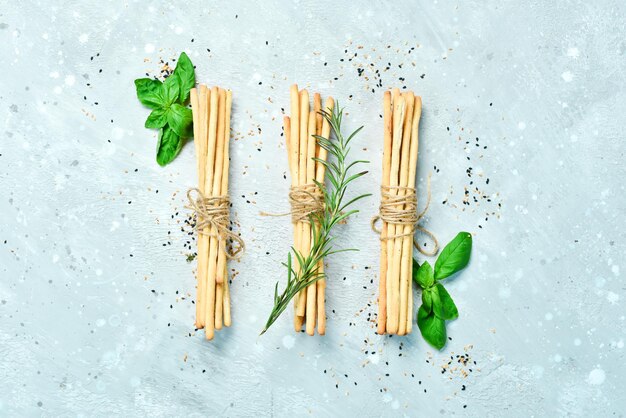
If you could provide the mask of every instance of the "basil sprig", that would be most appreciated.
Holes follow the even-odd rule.
[[[140,102],[152,110],[145,123],[146,128],[160,130],[157,146],[157,161],[159,165],[163,166],[171,162],[179,153],[184,143],[184,139],[193,136],[192,110],[186,106],[191,89],[195,84],[194,68],[188,56],[183,52],[178,59],[176,67],[172,74],[163,81],[149,78],[143,78],[135,80],[137,95]]]
[[[458,310],[452,298],[445,288],[439,281],[456,273],[466,267],[469,261],[472,247],[472,235],[466,232],[460,232],[451,242],[446,245],[436,261],[434,270],[426,260],[421,266],[413,259],[413,279],[422,289],[422,303],[417,314],[417,323],[424,339],[435,348],[440,349],[444,347],[447,337],[445,321],[458,318]]]

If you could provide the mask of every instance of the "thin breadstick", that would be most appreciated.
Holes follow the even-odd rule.
[[[230,164],[229,155],[230,131],[230,123],[232,104],[232,91],[228,89],[225,93],[225,110],[223,146],[223,150],[221,184],[221,195],[228,196],[229,192],[228,186],[229,182],[229,168]],[[219,247],[217,269],[217,283],[222,283],[227,280],[227,276],[224,276],[224,272],[227,272],[226,239],[219,240]]]
[[[321,109],[321,95],[318,93],[314,93],[314,98],[313,100],[314,106],[315,124],[315,135],[320,135],[322,127],[323,121],[323,117],[320,111]],[[319,151],[320,147],[316,145],[316,151]],[[319,157],[319,152],[317,152],[315,157]]]
[[[416,96],[415,99],[412,126],[411,165],[412,170],[409,174],[409,180],[408,187],[415,188],[419,143],[419,123],[421,116],[422,105],[420,96]],[[403,249],[404,253],[412,255],[405,261],[408,266],[408,274],[409,282],[408,286],[407,305],[406,333],[410,334],[412,330],[413,318],[413,284],[412,275],[413,262],[412,258],[413,248],[413,237],[411,236],[408,240],[408,249]],[[411,231],[410,228],[407,233]]]
[[[218,108],[217,135],[213,183],[213,196],[222,196],[222,180],[224,157],[224,130],[225,120],[226,94],[224,89],[220,88],[219,91]],[[218,235],[219,231],[215,228],[212,228],[212,236],[210,237],[209,264],[209,279],[215,281],[215,329],[222,329],[223,311],[223,290],[218,280],[217,267],[217,263],[219,251],[219,239]]]
[[[288,153],[291,170],[291,176],[292,186],[299,186],[299,150],[300,116],[300,95],[297,84],[293,84],[290,89],[290,111],[291,115],[289,127],[289,135],[286,131],[286,137],[290,144]],[[299,294],[294,299],[294,329],[297,333],[302,329],[303,318],[298,316]],[[298,223],[293,223],[293,245],[294,249],[299,250],[301,231]]]
[[[299,180],[299,162],[299,145],[300,117],[299,119],[300,108],[299,104],[300,100],[298,88],[297,84],[292,85],[290,90],[291,108],[291,113],[289,135],[291,145],[290,150],[290,160],[293,168],[292,171],[292,185],[297,185]]]
[[[380,336],[385,333],[387,316],[387,296],[386,281],[387,259],[387,247],[385,239],[387,235],[388,227],[387,223],[383,221],[381,229],[381,244],[380,265],[379,296],[378,300],[379,304],[378,317],[377,332]],[[391,160],[392,134],[392,120],[391,93],[387,90],[384,94],[383,104],[384,124],[383,168],[382,173],[382,187],[389,186],[389,176]]]
[[[307,90],[303,90],[300,94],[300,107],[299,162],[299,185],[305,185],[307,177],[306,162],[308,138],[309,101],[309,95]],[[298,222],[300,233],[298,249],[304,257],[304,243],[310,242],[310,226],[304,222]],[[306,310],[306,290],[301,290],[298,295],[298,303],[297,316],[304,317]]]
[[[197,168],[198,182],[199,188],[203,183],[203,179],[204,173],[203,168],[201,165],[201,145],[200,134],[199,111],[200,113],[198,95],[198,89],[194,87],[190,91],[190,101],[192,108],[192,113],[194,137],[194,145],[197,163]],[[199,318],[200,302],[198,298],[199,291],[197,290],[196,302],[195,304],[196,314],[195,325],[198,329],[200,324]],[[196,271],[197,283],[197,288],[200,286],[198,271]],[[199,263],[200,254],[199,247],[197,250],[197,258]],[[200,242],[198,239],[198,246]]]
[[[398,278],[398,288],[399,292],[396,300],[399,305],[399,312],[398,335],[406,335],[407,299],[408,271],[403,268],[402,260],[403,256],[402,253],[404,242],[411,237],[399,237],[394,239],[394,253],[393,257],[394,271]],[[404,94],[405,100],[407,104],[403,136],[402,157],[400,176],[400,188],[407,188],[410,168],[412,121],[413,114],[414,96],[410,91]],[[396,226],[396,233],[400,234],[404,232],[406,226]],[[406,189],[399,189],[399,196],[406,196],[407,193]]]
[[[215,330],[221,330],[223,323],[223,283],[216,283],[215,288]]]
[[[389,254],[393,247],[393,245],[388,238],[385,243],[387,258],[385,265],[386,265],[386,270],[385,274],[386,280],[386,305],[387,309],[386,322],[386,331],[390,334],[389,324],[391,316],[391,303],[392,297],[391,284],[392,282],[390,278],[391,272]],[[391,102],[392,143],[391,160],[393,160],[393,153],[394,147],[401,147],[394,139],[396,138],[398,129],[402,128],[402,123],[399,124],[399,128],[397,126],[400,113],[395,111],[400,102],[400,92],[398,88],[394,88],[391,92],[392,101]],[[392,229],[396,226],[388,224],[387,238],[391,235]],[[390,164],[388,184],[391,185],[390,181],[392,176],[391,171],[391,161]],[[397,170],[394,175],[397,180]],[[387,193],[391,193],[389,189]],[[402,135],[400,132],[400,139]]]
[[[285,137],[285,145],[287,149],[287,158],[289,165],[289,170],[291,177],[291,184],[293,185],[298,177],[297,170],[298,172],[298,167],[294,160],[295,159],[291,151],[291,149],[294,145],[291,140],[291,119],[288,115],[283,118],[283,129]],[[295,299],[293,305],[294,315],[293,324],[295,331],[299,331],[302,327],[302,317],[296,315],[298,308]],[[293,235],[294,249],[296,244],[298,235],[298,231],[295,224],[293,226]]]
[[[209,196],[213,195],[213,188],[214,166],[217,138],[218,107],[219,103],[219,91],[217,87],[212,87],[210,96],[209,119],[209,127],[208,134],[209,140],[206,166],[205,195]],[[209,251],[209,269],[206,280],[206,299],[205,322],[205,329],[206,339],[210,340],[214,337],[215,317],[215,273],[216,261],[212,256],[210,249],[210,245],[208,245]],[[205,234],[210,244],[210,240],[209,235]]]
[[[318,182],[323,183],[325,176],[325,172],[326,168],[323,164],[319,163],[317,165],[315,178]],[[328,139],[330,135],[331,127],[330,123],[324,117],[323,119],[322,126],[320,136]],[[330,97],[325,100],[325,108],[324,110],[328,113],[332,113],[334,106],[334,99]],[[321,160],[326,161],[328,152],[327,150],[320,146],[318,157]]]
[[[316,288],[317,318],[317,330],[319,335],[325,335],[326,322],[325,309],[325,290],[326,284],[325,279],[319,279],[313,286],[317,287]],[[322,259],[318,264],[318,274],[324,274],[324,263]]]
[[[208,145],[208,116],[210,96],[210,92],[205,85],[200,85],[199,88],[197,111],[198,109],[198,128],[199,136],[193,140],[198,141],[200,154],[198,156],[198,170],[203,174],[199,178],[198,188],[203,194],[207,194],[206,185],[206,172]],[[208,246],[209,240],[207,235],[208,231],[205,227],[198,235],[198,251],[197,278],[198,284],[196,306],[196,328],[200,329],[205,327],[206,303],[206,295],[208,264]]]
[[[212,196],[220,196],[223,194],[222,189],[222,181],[224,162],[224,132],[226,108],[226,93],[224,89],[220,88],[219,90],[218,119],[216,128],[217,130],[217,140],[212,191]],[[211,246],[210,255],[217,261],[218,251],[217,246],[219,242],[219,238],[217,236],[218,231],[215,230],[211,232],[216,236],[211,238]],[[217,264],[213,273],[217,277]],[[216,280],[216,284],[221,281]]]
[[[203,142],[201,138],[201,123],[199,122],[201,111],[199,107],[198,88],[192,88],[190,91],[190,102],[192,106],[192,112],[194,136],[194,143],[197,162],[198,188],[202,191],[204,184],[204,177],[203,154]],[[197,279],[196,315],[195,325],[197,329],[201,328],[200,313],[201,300],[200,299],[200,285],[201,281],[199,271],[201,270],[197,267],[196,275]],[[201,240],[198,239],[197,259],[199,265],[203,252],[200,247]]]
[[[230,296],[230,285],[228,280],[227,269],[225,265],[223,276],[224,277],[223,290],[224,294],[223,299],[223,318],[224,326],[229,327],[231,326],[231,319]]]
[[[192,108],[193,127],[194,135],[194,144],[197,161],[197,165],[198,183],[201,188],[203,188],[204,178],[204,167],[202,164],[205,157],[202,155],[203,145],[200,139],[200,129],[201,129],[199,120],[200,116],[198,89],[193,87],[190,91],[190,101]]]
[[[307,173],[306,184],[312,184],[316,173],[316,161],[315,163],[317,141],[315,137],[316,127],[316,115],[314,111],[309,112],[307,146]],[[317,305],[316,301],[317,289],[316,282],[307,287],[306,292],[306,331],[308,335],[314,335],[316,320],[316,311]],[[310,256],[312,241],[312,231],[311,224],[305,222],[305,226],[308,233],[309,240],[305,244],[305,251],[304,256]]]
[[[227,300],[227,292],[229,292],[227,270],[226,239],[219,240],[218,253],[217,272],[216,281],[219,283],[216,294],[216,324],[218,320],[218,308],[220,309],[224,326],[230,326],[231,322],[230,313],[230,294]],[[230,122],[232,102],[232,91],[228,90],[225,94],[223,137],[222,164],[221,187],[221,195],[228,196],[229,164],[230,166],[229,156]]]
[[[393,132],[392,154],[390,174],[390,187],[398,187],[400,161],[400,156],[403,134],[403,127],[405,108],[405,101],[404,97],[394,93]],[[387,307],[388,311],[387,324],[387,332],[391,334],[396,334],[398,330],[399,308],[399,304],[395,302],[396,294],[399,298],[398,277],[393,276],[393,264],[392,260],[394,239],[387,239],[387,271],[386,275],[387,285]],[[388,236],[394,236],[396,232],[395,224],[388,224]],[[390,189],[389,194],[394,197],[397,193],[397,189]]]
[[[325,335],[326,316],[325,315],[325,293],[326,281],[324,277],[316,282],[317,292],[317,329],[319,335]],[[320,183],[324,184],[325,172],[325,166],[318,162],[316,174],[316,180]],[[322,137],[329,138],[331,126],[327,120],[323,118],[321,130],[319,134]],[[332,113],[334,106],[334,101],[332,97],[328,97],[325,102],[325,112]],[[318,159],[325,161],[327,158],[327,150],[320,146],[318,146],[319,150]],[[318,273],[324,273],[324,265],[323,260],[321,260],[318,267]]]
[[[285,144],[287,152],[288,160],[288,164],[290,172],[290,176],[293,176],[293,171],[294,169],[292,163],[291,152],[290,129],[291,125],[289,116],[283,116],[283,134],[285,138]]]

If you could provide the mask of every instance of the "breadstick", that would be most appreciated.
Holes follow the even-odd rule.
[[[399,312],[398,335],[405,335],[406,331],[407,297],[408,277],[402,274],[402,254],[403,244],[407,237],[399,237],[394,239],[394,252],[393,256],[394,270],[394,275],[398,277],[398,293],[396,300],[399,306]],[[410,168],[410,154],[414,97],[413,92],[408,92],[404,94],[406,104],[406,114],[403,133],[403,139],[400,176],[400,185],[399,196],[406,196],[407,193],[405,188],[407,187]],[[404,230],[404,226],[396,226],[396,234],[401,234]]]
[[[285,132],[286,138],[290,144],[288,148],[289,162],[290,162],[292,187],[299,185],[299,144],[300,122],[300,96],[297,84],[293,84],[290,89],[291,111],[291,118],[287,135],[287,127]],[[303,318],[298,315],[299,295],[294,298],[294,329],[297,333],[302,329]],[[293,223],[293,245],[294,249],[299,250],[301,231],[298,223]]]
[[[291,122],[290,117],[284,115],[283,121],[285,141],[286,146],[292,186],[296,185],[298,176],[297,173],[297,165],[293,163],[294,157],[291,152],[293,144],[291,138]],[[294,300],[294,328],[297,332],[302,328],[302,318],[297,316],[297,300]],[[297,241],[298,232],[295,224],[293,224],[293,233],[294,249]]]
[[[315,135],[320,135],[322,127],[323,121],[323,117],[321,113],[321,95],[318,93],[314,93],[314,98],[313,100],[314,106],[315,124]],[[316,157],[319,157],[319,152],[321,148],[316,144]]]
[[[221,191],[221,195],[229,195],[229,189],[228,184],[229,182],[229,168],[230,164],[229,155],[230,133],[230,122],[232,106],[232,91],[227,89],[226,94],[224,132],[223,165]],[[230,307],[230,298],[227,268],[226,243],[225,239],[220,241],[217,269],[219,282],[221,282],[223,287],[223,320],[225,326],[231,326]]]
[[[307,90],[302,90],[300,100],[300,107],[299,162],[299,185],[306,185],[307,174],[306,165],[308,129],[309,107],[309,96]],[[310,241],[310,225],[304,222],[299,222],[300,235],[299,248],[300,253],[304,256],[303,247],[304,247],[303,243]],[[298,305],[297,316],[303,316],[304,318],[306,306],[306,291],[304,290],[298,294]]]
[[[203,174],[199,179],[198,189],[206,196],[206,172],[208,145],[208,113],[210,97],[210,92],[205,85],[200,85],[199,88],[197,112],[198,128],[199,137],[193,139],[198,141],[200,154],[198,156],[198,169]],[[197,272],[198,284],[196,306],[196,328],[200,329],[205,327],[207,277],[208,269],[208,246],[209,240],[207,235],[208,231],[205,227],[198,235],[198,256]]]
[[[288,160],[288,164],[290,172],[290,176],[294,176],[294,167],[292,162],[291,149],[291,138],[290,140],[291,135],[290,131],[291,127],[290,118],[289,116],[283,116],[283,132],[285,139],[285,144],[287,152]]]
[[[387,254],[387,249],[386,240],[388,228],[387,223],[383,221],[381,229],[381,243],[380,266],[379,293],[379,303],[377,333],[380,335],[384,334],[386,329],[387,311],[387,291],[386,286]],[[389,186],[389,176],[391,160],[392,134],[392,118],[391,93],[387,90],[384,95],[383,103],[384,123],[383,169],[382,170],[382,188]]]
[[[325,335],[325,327],[326,323],[325,310],[325,293],[326,281],[324,277],[316,282],[317,292],[317,327],[319,335]],[[323,121],[319,135],[324,138],[329,138],[331,128],[329,122],[322,116]],[[325,172],[325,166],[318,162],[316,173],[316,180],[320,183],[324,184]],[[332,97],[326,99],[324,110],[329,113],[332,113],[334,105],[334,101]],[[327,150],[318,145],[319,150],[318,159],[325,161],[327,158]],[[318,267],[318,273],[324,273],[324,262],[321,260]]]
[[[206,149],[206,144],[201,139],[201,125],[200,120],[201,110],[199,107],[199,93],[197,88],[192,88],[190,91],[190,101],[192,108],[194,139],[195,137],[194,143],[195,151],[197,158],[197,165],[198,183],[201,189],[204,185],[204,161]]]
[[[419,123],[421,116],[422,105],[420,96],[416,96],[415,99],[412,126],[411,164],[412,171],[409,174],[409,187],[415,188],[417,164],[419,144]],[[406,333],[408,334],[412,332],[413,316],[413,293],[412,289],[413,285],[412,275],[413,262],[412,257],[413,249],[413,238],[411,235],[408,240],[408,250],[403,249],[403,253],[410,254],[412,255],[405,261],[408,266],[408,276],[409,280],[407,300],[407,306]],[[415,229],[411,228],[407,232]]]
[[[217,131],[217,141],[215,157],[213,184],[213,196],[222,196],[222,178],[224,159],[224,134],[226,99],[225,89],[219,88]],[[223,301],[223,290],[220,283],[217,280],[217,262],[219,250],[219,232],[216,228],[212,228],[212,235],[210,239],[209,262],[209,270],[210,280],[215,280],[215,329],[222,329]]]
[[[203,155],[206,155],[203,151],[203,145],[201,124],[199,121],[202,111],[199,107],[198,88],[192,88],[190,91],[190,102],[192,106],[192,110],[194,137],[194,143],[197,162],[197,171],[199,188],[202,192],[204,181],[204,176]],[[201,316],[200,307],[202,302],[200,296],[200,288],[201,284],[199,267],[197,267],[196,275],[197,279],[196,315],[195,326],[200,330],[202,321],[200,320]],[[201,240],[198,239],[197,257],[199,265],[203,252],[200,247]]]
[[[230,122],[232,103],[232,91],[228,89],[225,93],[225,110],[223,146],[223,150],[221,182],[221,196],[228,196],[229,170],[230,161],[229,159]],[[226,239],[219,240],[219,246],[217,270],[217,283],[223,283],[227,278],[223,273],[227,271],[226,266],[227,262],[226,249]]]
[[[229,327],[231,326],[231,319],[230,296],[230,285],[228,279],[227,269],[225,265],[223,275],[224,279],[223,286],[223,318],[224,326]]]
[[[316,127],[316,115],[314,111],[310,111],[308,122],[307,149],[306,165],[307,164],[306,184],[312,184],[316,173],[316,161],[315,163],[317,141],[315,137]],[[308,335],[314,335],[316,320],[316,301],[317,287],[315,282],[306,288],[306,331]],[[308,239],[305,243],[305,251],[303,256],[309,256],[312,244],[312,231],[311,224],[305,222],[305,227],[308,232]]]
[[[221,330],[223,323],[223,283],[216,283],[215,288],[215,330]]]
[[[393,133],[392,154],[390,173],[390,187],[397,187],[399,179],[400,156],[403,134],[403,127],[405,108],[405,98],[394,91]],[[394,239],[387,239],[387,271],[386,275],[387,285],[388,314],[387,321],[387,332],[391,334],[396,334],[398,330],[399,309],[399,305],[396,301],[396,296],[399,297],[399,278],[393,276],[393,253]],[[388,236],[394,236],[396,232],[395,224],[388,224]],[[397,189],[392,189],[388,190],[391,197],[397,195]]]
[[[212,87],[210,96],[209,119],[209,128],[208,135],[209,139],[206,166],[205,195],[209,196],[213,195],[213,188],[214,166],[217,138],[218,105],[219,101],[219,91],[217,87]],[[208,245],[209,249],[209,269],[206,280],[206,299],[205,322],[205,329],[206,337],[209,341],[214,337],[215,317],[215,276],[216,260],[211,256],[210,245]],[[209,236],[205,234],[207,240],[210,242]]]

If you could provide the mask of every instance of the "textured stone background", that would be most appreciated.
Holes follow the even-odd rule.
[[[0,415],[5,416],[550,416],[625,416],[626,406],[623,393],[625,322],[625,224],[624,158],[626,13],[623,1],[538,1],[330,2],[101,2],[0,0],[0,122]],[[352,156],[371,159],[370,173],[352,192],[376,192],[380,177],[382,133],[381,100],[385,88],[406,86],[423,96],[418,189],[424,203],[426,177],[432,172],[433,199],[425,224],[446,242],[462,229],[474,233],[475,244],[471,266],[447,285],[462,315],[448,327],[451,340],[441,353],[428,347],[417,332],[406,338],[376,336],[374,324],[379,243],[368,224],[379,203],[376,196],[363,203],[362,212],[341,229],[340,245],[357,245],[362,251],[328,258],[328,335],[324,338],[295,335],[286,315],[264,337],[257,337],[270,308],[273,284],[285,276],[281,266],[291,241],[291,227],[285,218],[260,218],[259,211],[285,211],[288,185],[280,122],[292,82],[336,98],[347,108],[346,130],[366,125]],[[195,184],[195,161],[191,142],[171,166],[160,168],[155,161],[155,133],[142,127],[148,113],[135,98],[133,79],[160,71],[160,59],[171,62],[184,49],[197,66],[197,80],[234,90],[231,178],[234,215],[249,246],[232,284],[234,326],[209,343],[193,331],[194,264],[186,263],[184,191]],[[466,355],[467,365],[458,364],[456,355]]]

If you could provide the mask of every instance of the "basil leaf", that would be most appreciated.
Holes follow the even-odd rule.
[[[442,284],[438,283],[436,287],[438,291],[438,295],[441,302],[442,310],[442,314],[441,318],[445,320],[452,320],[458,318],[458,310],[454,302],[449,294]]]
[[[177,77],[170,76],[163,82],[163,94],[165,103],[165,107],[169,107],[179,99],[180,88]]]
[[[163,127],[167,122],[167,109],[159,108],[152,111],[148,117],[145,123],[145,127],[151,129],[158,129]]]
[[[434,286],[424,290],[429,293],[432,300],[432,312],[439,318],[444,319],[444,313],[443,304],[439,294],[438,287]]]
[[[136,79],[135,82],[137,96],[140,102],[149,108],[156,109],[165,106],[165,99],[163,93],[163,83],[158,80],[147,78],[143,78],[141,79]]]
[[[161,129],[157,146],[157,161],[159,165],[163,166],[169,163],[177,156],[181,149],[183,140],[167,125]]]
[[[422,306],[428,313],[432,312],[433,304],[433,300],[431,291],[428,289],[424,289],[422,292]]]
[[[419,268],[415,277],[416,282],[422,289],[426,289],[430,287],[434,284],[434,277],[433,270],[430,264],[426,260]]]
[[[184,105],[189,97],[190,91],[195,85],[195,77],[193,65],[186,53],[182,52],[178,60],[177,65],[171,77],[176,77],[179,85],[179,97],[178,102]]]
[[[422,335],[425,340],[435,348],[440,349],[444,347],[446,342],[447,337],[445,325],[445,321],[437,317],[431,311],[430,313],[420,307],[417,314],[417,323]]]
[[[438,258],[435,265],[435,280],[441,280],[465,268],[469,261],[472,247],[472,235],[466,232],[461,232],[448,244],[447,244]]]
[[[193,136],[192,129],[193,131],[193,121],[192,110],[177,103],[172,104],[167,113],[167,121],[169,125],[177,135],[184,138]]]

